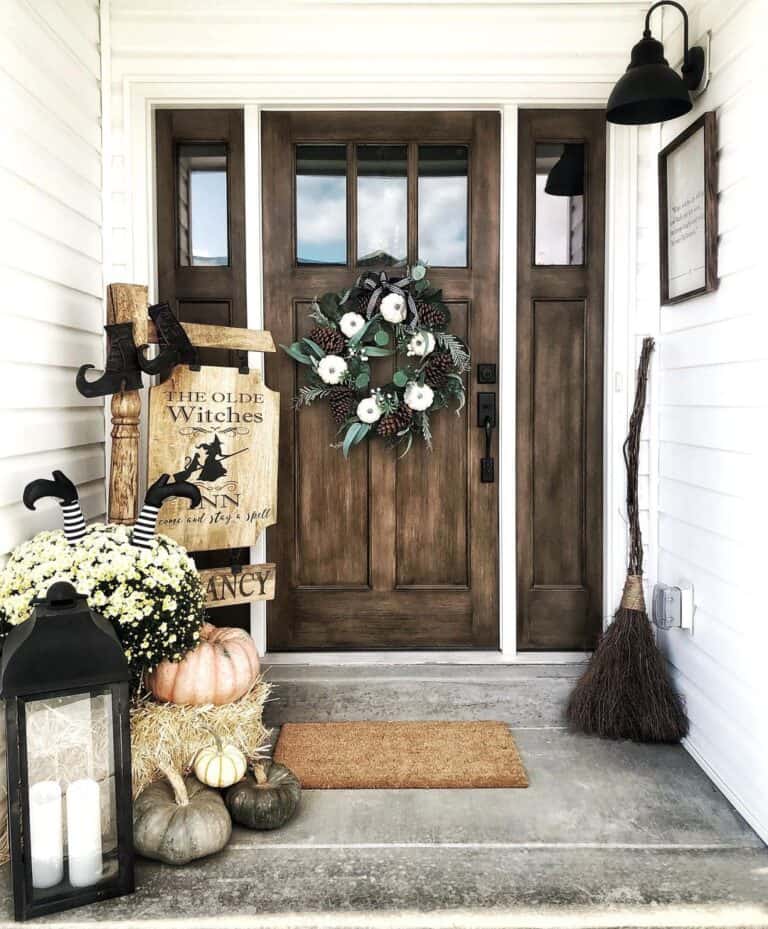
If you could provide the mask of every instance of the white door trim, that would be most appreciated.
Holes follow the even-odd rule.
[[[435,110],[493,109],[502,117],[501,198],[500,359],[516,357],[517,116],[520,106],[602,106],[610,87],[575,81],[540,86],[538,95],[531,86],[511,88],[458,85],[452,88],[425,81],[422,87],[410,87],[411,97],[402,99],[402,87],[390,88],[367,85],[360,89],[329,87],[321,102],[306,97],[306,83],[287,85],[202,84],[193,82],[126,80],[123,89],[125,133],[128,140],[129,214],[131,221],[131,263],[133,282],[148,284],[151,300],[156,292],[156,256],[153,109],[161,107],[243,107],[245,127],[246,266],[249,327],[260,328],[263,323],[260,170],[260,113],[265,110],[304,109],[327,110]],[[516,641],[515,366],[501,363],[498,389],[501,412],[499,433],[500,483],[499,518],[500,596],[500,647],[498,651],[429,651],[274,653],[267,652],[265,604],[252,604],[252,631],[260,653],[271,663],[341,664],[502,663],[574,662],[584,658],[578,653],[517,653]],[[636,134],[618,135],[613,127],[609,133],[607,201],[605,391],[604,430],[605,465],[604,470],[604,600],[607,612],[616,595],[612,525],[621,509],[614,478],[617,401],[612,389],[618,378],[627,383],[627,346],[620,344],[629,316],[629,301],[614,295],[616,280],[627,281],[630,269],[629,259],[614,259],[612,239],[618,229],[630,230],[637,190],[618,173],[630,167],[630,158],[621,156],[615,178],[610,159]],[[254,559],[264,560],[265,542],[263,537],[251,552]],[[253,355],[250,364],[261,367],[262,357]],[[622,326],[610,326],[613,319],[622,320]],[[381,105],[370,105],[371,100],[387,101]],[[626,388],[621,398],[626,409]]]

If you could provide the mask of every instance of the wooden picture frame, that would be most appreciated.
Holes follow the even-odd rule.
[[[658,154],[660,245],[660,292],[662,305],[672,305],[718,289],[717,265],[718,226],[717,217],[717,130],[715,113],[711,110],[698,118]]]

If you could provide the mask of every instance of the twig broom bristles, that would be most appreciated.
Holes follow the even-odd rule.
[[[687,734],[688,722],[682,701],[671,685],[664,660],[656,645],[644,602],[642,578],[643,568],[643,549],[638,506],[638,484],[640,437],[645,404],[649,363],[654,344],[652,338],[646,338],[643,343],[637,377],[636,395],[630,420],[629,433],[623,449],[627,475],[627,510],[629,526],[629,549],[628,574],[619,608],[612,623],[604,633],[583,674],[570,697],[567,713],[572,729],[607,738],[632,740],[640,742],[677,742]]]

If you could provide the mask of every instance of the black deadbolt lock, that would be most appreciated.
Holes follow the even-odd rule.
[[[496,364],[486,363],[479,363],[477,366],[477,382],[480,384],[496,384],[497,380]]]

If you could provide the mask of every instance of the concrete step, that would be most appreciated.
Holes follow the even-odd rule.
[[[583,669],[583,663],[499,666],[473,665],[344,666],[277,665],[267,669],[266,678],[275,685],[272,698],[265,709],[265,725],[273,727],[288,722],[309,722],[371,720],[502,720],[517,728],[560,726],[564,725],[564,708],[575,681]]]
[[[136,895],[38,920],[49,929],[161,929],[498,929],[618,929],[622,927],[724,929],[768,927],[768,851],[680,746],[646,746],[589,739],[556,727],[513,730],[532,782],[527,790],[305,791],[297,814],[282,830],[260,834],[237,828],[228,847],[220,854],[179,869],[139,860]],[[7,869],[0,890],[0,929],[12,927]]]

